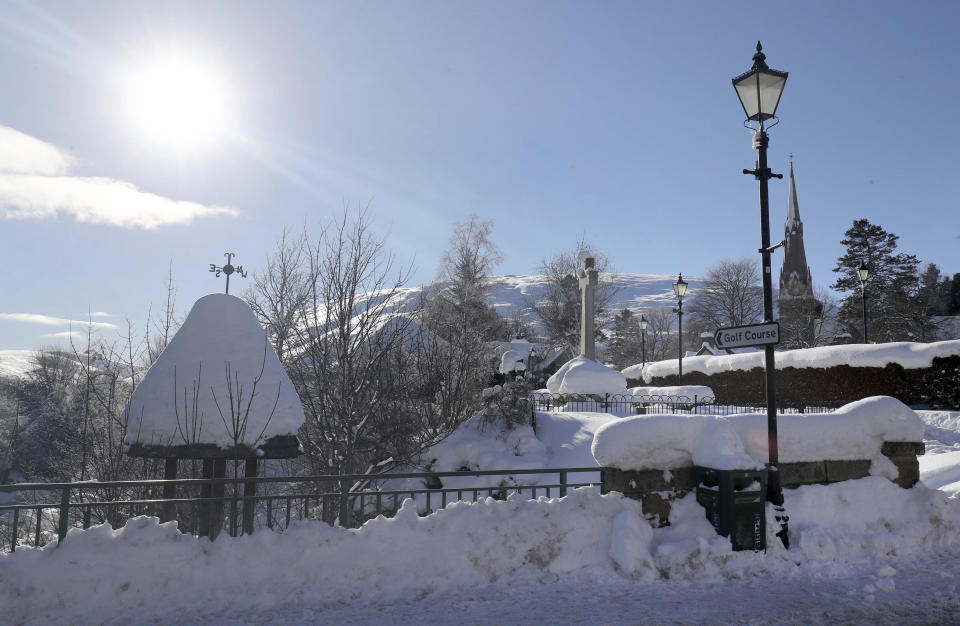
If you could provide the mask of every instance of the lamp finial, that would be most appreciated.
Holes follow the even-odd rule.
[[[769,69],[765,61],[766,57],[762,50],[762,46],[759,40],[757,43],[757,50],[755,54],[752,58],[753,62],[752,70],[761,69]]]

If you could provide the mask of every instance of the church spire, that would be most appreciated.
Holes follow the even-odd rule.
[[[788,207],[785,227],[788,232],[794,228],[800,221],[793,167],[792,155],[791,154],[789,179],[788,200]]]

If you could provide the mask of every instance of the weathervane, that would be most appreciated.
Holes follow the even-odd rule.
[[[227,257],[227,263],[221,267],[214,264],[210,264],[210,272],[215,273],[215,277],[220,277],[222,272],[226,277],[226,293],[229,294],[230,275],[236,272],[242,277],[247,278],[247,272],[243,270],[242,265],[234,267],[231,263],[231,258],[237,254],[228,252],[223,255]]]

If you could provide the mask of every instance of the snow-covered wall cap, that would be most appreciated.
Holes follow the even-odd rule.
[[[622,373],[584,356],[578,356],[564,364],[554,375],[549,378],[546,384],[551,393],[562,394],[626,394],[626,378]]]
[[[202,297],[194,305],[181,327],[136,388],[130,400],[126,443],[168,446],[210,443],[227,448],[241,443],[254,448],[273,436],[295,434],[305,419],[300,399],[255,316],[246,303],[235,296],[217,293]]]
[[[597,431],[590,449],[599,465],[627,470],[670,469],[700,465],[722,469],[753,469],[767,460],[767,416],[763,412],[720,417],[705,415],[658,415],[630,417],[604,424]],[[779,459],[783,463],[830,460],[871,460],[877,458],[885,441],[922,442],[924,425],[917,414],[897,399],[885,396],[876,396],[848,404],[832,413],[778,415]]]
[[[930,367],[934,358],[960,355],[960,339],[930,343],[901,342],[877,344],[854,344],[801,349],[777,352],[775,362],[777,370],[790,367],[801,368],[826,368],[841,365],[856,367],[884,367],[889,363],[896,363],[907,369],[920,369]],[[689,357],[684,359],[683,366],[684,372],[700,372],[708,375],[728,371],[747,370],[764,367],[764,352],[753,352],[744,354]],[[655,378],[675,375],[677,371],[676,359],[646,364],[645,368],[635,364],[623,370],[625,377],[638,380],[642,376],[646,383]]]

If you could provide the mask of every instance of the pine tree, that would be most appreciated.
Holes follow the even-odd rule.
[[[614,317],[613,324],[610,334],[610,340],[608,346],[608,359],[619,370],[641,361],[641,342],[638,318],[628,309],[624,309]]]
[[[920,262],[915,255],[896,252],[898,236],[864,219],[854,221],[841,242],[846,250],[832,270],[839,275],[831,288],[848,294],[842,301],[838,317],[840,323],[856,341],[863,342],[861,287],[857,271],[863,261],[870,273],[864,289],[867,306],[867,323],[868,339],[872,342],[919,340],[924,331],[917,321],[917,296],[919,288],[918,266]]]

